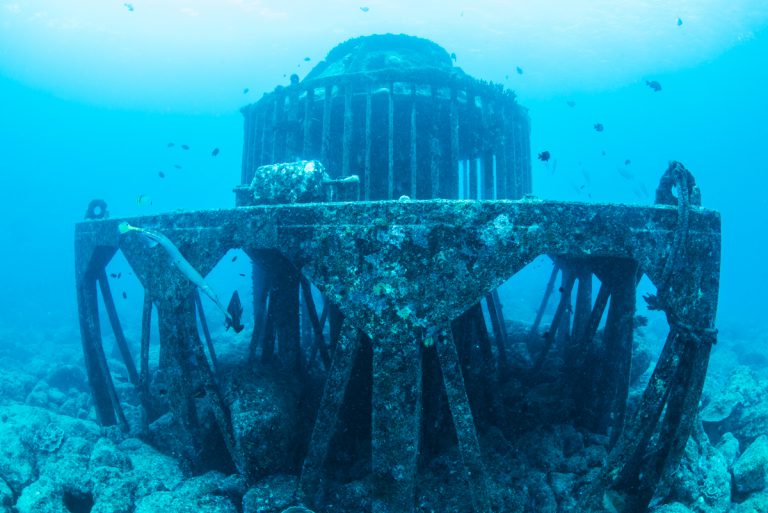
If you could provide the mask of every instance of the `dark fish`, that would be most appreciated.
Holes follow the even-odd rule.
[[[603,132],[604,130],[604,125],[601,123],[597,123],[593,125],[594,129],[598,132]]]
[[[186,144],[182,144],[181,147],[184,150],[189,150],[189,146]]]
[[[549,151],[543,151],[538,154],[538,159],[542,161],[542,162],[546,162],[550,160],[551,155]]]
[[[603,151],[602,149],[601,154],[604,158],[605,157],[607,153],[604,149]]]
[[[625,165],[629,165],[631,164],[631,160],[630,159],[626,159],[624,163]]]
[[[242,277],[244,277],[247,275],[244,273],[240,273],[238,274]]]
[[[505,80],[509,80],[509,75],[507,74],[505,74]]]
[[[165,178],[166,175],[165,174],[163,171],[159,171],[158,173],[158,177],[163,178]]]
[[[175,143],[171,142],[170,141],[167,145],[168,148],[174,147],[175,145]]]
[[[237,259],[237,255],[236,255],[232,257],[231,262],[235,262]]]
[[[453,61],[456,62],[457,58],[456,54],[455,53],[451,53],[450,56]]]
[[[119,279],[121,278],[122,274],[121,272],[118,272],[117,277]]]
[[[662,86],[661,85],[658,81],[654,80],[650,81],[646,81],[646,85],[651,88],[654,92],[658,92],[662,90]]]
[[[677,26],[681,26],[683,23],[682,19],[680,18],[678,18],[677,21]]]
[[[115,279],[117,278],[117,274],[113,273],[112,274],[111,272],[110,277]]]
[[[202,385],[192,392],[192,397],[196,399],[200,399],[206,396],[206,391],[205,389]]]
[[[369,7],[365,6],[361,6],[363,7],[360,7],[360,10],[365,13],[369,11]]]
[[[129,12],[133,12],[134,11],[134,7],[133,4],[129,3],[125,3],[123,4]]]
[[[576,103],[576,102],[572,100],[569,100],[565,103],[570,107],[575,107]]]
[[[214,148],[212,151],[211,155],[214,157],[218,155],[220,151],[219,148]]]
[[[243,90],[243,94],[248,94],[250,90],[249,88],[244,88]]]
[[[517,74],[522,75],[524,72],[522,68],[518,66],[517,65],[516,70]]]
[[[123,299],[127,299],[127,294],[124,290],[122,293],[122,295]]]
[[[228,306],[227,311],[230,317],[224,319],[227,331],[231,327],[236,333],[240,333],[244,329],[244,325],[241,324],[241,317],[243,313],[243,308],[237,291],[235,289]]]
[[[182,166],[178,164],[176,164],[175,163],[174,168],[178,169],[182,169]]]
[[[309,62],[311,60],[310,57],[305,57],[304,60],[305,62]]]

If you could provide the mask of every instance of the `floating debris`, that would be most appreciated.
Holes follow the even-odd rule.
[[[165,174],[163,171],[158,171],[158,173],[157,173],[159,178],[165,178],[166,175]]]
[[[607,154],[606,150],[602,150],[601,152],[601,156],[605,157]]]
[[[683,23],[682,19],[678,17],[677,22],[677,26],[681,26]]]
[[[593,126],[596,131],[599,132],[603,132],[604,130],[604,125],[601,123],[595,123]]]
[[[123,5],[129,12],[133,12],[134,11],[134,7],[132,3],[123,3]]]
[[[626,159],[624,162],[624,165],[629,165],[631,164],[631,160],[630,159]]]
[[[542,161],[543,162],[547,162],[549,161],[551,156],[550,152],[545,150],[545,151],[540,152],[538,155],[538,159]]]
[[[174,147],[175,145],[176,144],[172,142],[168,142],[170,143],[167,143],[167,147],[170,148]]]
[[[140,206],[143,206],[152,205],[152,199],[149,195],[145,194],[139,194],[136,199],[136,204]]]
[[[308,57],[304,57],[304,62],[308,62],[312,59],[311,58],[307,56]]]
[[[628,180],[632,180],[635,176],[633,172],[626,167],[618,167],[617,170],[620,175],[624,178]]]
[[[572,108],[576,106],[576,102],[572,100],[567,100],[569,101],[566,101],[567,106],[571,107]]]
[[[188,145],[186,144],[182,144],[181,147],[184,150],[188,150],[190,149]]]
[[[175,164],[174,167],[176,169],[182,169],[182,166],[178,164]]]
[[[658,81],[654,80],[650,81],[645,82],[647,86],[651,88],[654,92],[658,92],[662,90],[662,86],[661,85]]]
[[[360,7],[360,10],[365,13],[369,12],[369,7],[365,6],[361,6],[363,7]]]
[[[214,148],[212,151],[211,155],[214,157],[218,155],[220,151],[219,148]]]
[[[522,75],[524,73],[523,69],[519,66],[516,66],[516,70],[517,74]]]
[[[127,299],[127,294],[124,290],[122,293],[122,297],[123,299]]]

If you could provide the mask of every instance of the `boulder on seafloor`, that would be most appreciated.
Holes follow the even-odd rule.
[[[157,511],[235,513],[246,488],[243,478],[212,472],[186,480],[176,460],[159,452],[138,439],[125,437],[115,429],[100,428],[95,423],[55,414],[40,408],[17,404],[0,408],[0,513],[69,513],[83,511],[94,513],[144,513]]]
[[[726,458],[712,445],[700,425],[687,442],[684,454],[675,472],[665,479],[657,492],[663,493],[666,501],[672,501],[693,506],[697,513],[726,513],[729,507],[731,499],[731,481]]]
[[[241,498],[237,481],[217,472],[210,472],[200,476],[196,476],[186,480],[173,491],[157,491],[141,498],[136,501],[134,513],[153,513],[165,511],[176,513],[237,513],[238,509],[234,504],[240,502]]]
[[[744,452],[738,459],[733,466],[733,478],[735,490],[741,494],[763,491],[768,483],[768,436],[762,435],[755,440]]]
[[[243,513],[279,513],[290,506],[294,501],[294,496],[297,489],[298,479],[294,475],[274,474],[261,480],[248,490],[243,499]]]
[[[705,405],[700,414],[700,418],[707,433],[715,443],[725,434],[729,432],[739,440],[742,445],[750,443],[762,434],[766,434],[768,423],[768,381],[759,378],[755,372],[747,367],[741,366],[734,370],[725,381],[708,377],[705,389],[704,400]]]
[[[681,503],[675,502],[661,505],[650,510],[650,513],[693,513],[691,509]]]
[[[716,447],[719,452],[723,455],[730,471],[741,453],[739,440],[729,432],[723,435]]]

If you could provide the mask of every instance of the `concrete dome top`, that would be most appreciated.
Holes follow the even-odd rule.
[[[407,74],[428,72],[442,74],[463,74],[460,69],[454,68],[450,55],[442,47],[427,39],[401,34],[381,34],[353,38],[338,45],[329,52],[325,60],[321,62],[305,77],[304,81],[310,81],[337,78],[350,75],[376,75],[392,73],[397,74]]]

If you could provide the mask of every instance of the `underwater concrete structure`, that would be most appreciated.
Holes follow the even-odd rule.
[[[556,381],[568,421],[605,438],[609,455],[598,475],[579,484],[573,511],[644,512],[665,473],[675,469],[693,427],[712,345],[719,283],[720,217],[702,206],[693,175],[674,161],[661,178],[654,205],[640,206],[544,201],[531,197],[527,114],[508,91],[474,80],[452,67],[450,57],[433,43],[405,36],[370,36],[341,44],[309,75],[243,109],[245,130],[242,182],[236,189],[237,208],[118,219],[107,218],[105,204],[89,208],[90,218],[75,227],[76,280],[83,349],[98,422],[147,435],[158,421],[173,432],[171,448],[193,472],[211,468],[211,447],[220,448],[217,465],[236,470],[254,482],[287,460],[286,470],[299,476],[296,501],[322,512],[337,481],[328,464],[339,446],[365,463],[360,471],[370,499],[360,511],[416,512],[415,493],[422,461],[454,445],[474,512],[501,511],[482,451],[481,434],[492,427],[513,438],[521,428],[510,407],[509,382],[519,391]],[[231,249],[240,249],[253,260],[253,329],[248,358],[232,368],[218,360],[189,267],[205,277]],[[658,290],[645,301],[666,315],[670,331],[639,403],[628,405],[638,281],[646,275]],[[542,254],[556,263],[538,317],[522,332],[512,331],[496,288]],[[145,289],[138,366],[123,331],[109,287],[106,266],[120,250]],[[114,385],[101,337],[99,293],[142,410],[140,426],[131,425]],[[186,265],[159,246],[148,248],[140,233],[121,230],[123,222],[166,237]],[[160,350],[158,369],[149,368],[149,348],[153,309],[157,316]],[[293,414],[273,417],[285,421],[264,428],[264,412],[282,408]],[[559,299],[548,329],[540,328],[551,295]],[[530,349],[527,361],[509,352],[514,339]],[[152,382],[161,374],[164,401],[159,401]],[[275,387],[289,388],[291,393],[270,395]],[[599,290],[593,295],[593,276],[599,280]]]

